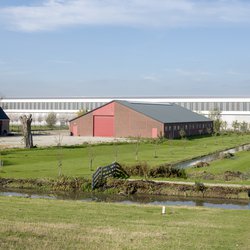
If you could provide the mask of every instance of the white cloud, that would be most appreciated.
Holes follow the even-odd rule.
[[[242,23],[250,24],[250,2],[246,1],[224,0],[199,1],[193,0],[43,0],[40,4],[6,7],[0,9],[0,17],[1,23],[12,29],[24,31],[28,32],[53,30],[69,26],[82,25],[117,25],[137,27],[175,27],[198,26],[205,26],[213,24]]]

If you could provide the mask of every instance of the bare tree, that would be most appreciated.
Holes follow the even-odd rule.
[[[113,144],[113,146],[114,158],[115,162],[117,162],[118,156],[118,144],[116,140]]]
[[[153,138],[153,142],[152,140],[154,147],[154,158],[158,158],[158,153],[157,155],[158,148],[159,142],[160,144],[160,139],[156,138],[154,140]]]
[[[139,135],[138,137],[136,137],[135,153],[135,157],[136,161],[138,161],[139,147],[140,141],[141,139]]]
[[[31,113],[28,117],[25,115],[21,116],[20,119],[22,126],[22,131],[24,138],[25,149],[26,148],[32,148],[33,146],[33,140],[31,130],[32,116]]]
[[[93,171],[93,168],[94,154],[93,148],[90,142],[88,145],[88,151],[89,163],[89,167],[90,171]]]
[[[62,164],[63,166],[62,161],[63,156],[62,149],[62,144],[63,136],[59,133],[57,137],[55,139],[57,146],[58,150],[57,154],[58,170],[58,176],[60,177],[62,174]]]

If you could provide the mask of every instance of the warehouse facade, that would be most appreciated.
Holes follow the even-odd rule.
[[[0,136],[3,135],[7,135],[9,132],[9,121],[10,121],[8,116],[6,114],[0,106]]]
[[[70,131],[71,135],[76,136],[112,137],[132,137],[155,138],[159,136],[163,136],[167,138],[176,138],[180,137],[180,131],[184,129],[186,136],[205,134],[212,131],[213,127],[213,122],[208,118],[172,103],[168,104],[156,103],[147,103],[131,102],[118,100],[114,100],[106,104],[83,115],[70,120]]]
[[[9,117],[12,124],[20,124],[19,117],[25,114],[27,115],[32,114],[33,124],[39,125],[46,124],[45,119],[50,112],[57,113],[58,125],[64,125],[68,123],[68,121],[74,118],[76,114],[80,110],[90,111],[95,109],[114,100],[125,100],[131,102],[169,103],[174,103],[195,112],[200,113],[208,117],[210,113],[216,109],[220,111],[222,120],[227,122],[228,128],[232,128],[233,121],[244,122],[250,123],[250,96],[234,97],[227,96],[222,97],[208,96],[178,96],[174,97],[169,96],[155,97],[124,97],[118,96],[116,97],[58,97],[50,98],[52,97],[32,98],[0,98],[0,105]]]

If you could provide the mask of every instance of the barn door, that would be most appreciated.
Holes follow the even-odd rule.
[[[113,137],[114,135],[114,116],[100,116],[96,115],[95,117],[94,115],[93,133],[94,131],[93,135],[97,137]]]

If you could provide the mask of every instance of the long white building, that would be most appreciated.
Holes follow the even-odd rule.
[[[17,123],[20,115],[25,114],[32,114],[34,119],[34,123],[42,123],[47,115],[52,112],[56,113],[58,117],[59,123],[64,124],[70,119],[76,116],[76,113],[80,110],[85,110],[89,111],[113,100],[122,100],[161,103],[175,103],[180,105],[193,111],[207,115],[213,110],[217,109],[221,110],[222,120],[227,121],[229,127],[233,121],[237,120],[240,122],[244,121],[250,123],[250,97],[104,97],[79,97],[65,98],[61,98],[2,98],[0,101],[0,106],[3,108],[10,118],[12,123]]]

